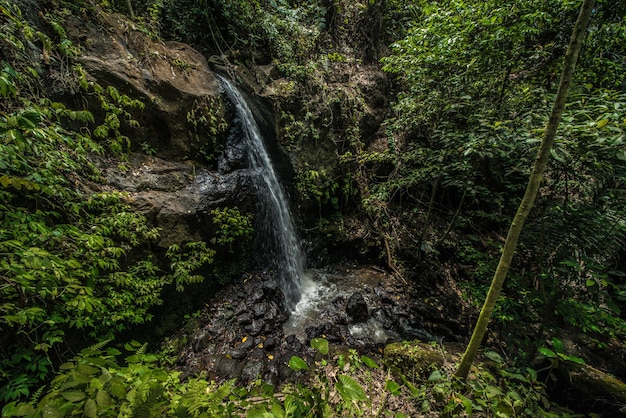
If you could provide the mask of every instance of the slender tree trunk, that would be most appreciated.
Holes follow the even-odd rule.
[[[135,19],[135,16],[131,1],[132,0],[127,0],[127,7],[129,11],[130,15],[132,19]]]
[[[500,260],[495,272],[490,288],[475,327],[470,341],[455,375],[462,380],[466,380],[476,354],[487,331],[487,327],[507,274],[523,226],[533,206],[546,167],[557,130],[565,105],[582,42],[595,4],[595,0],[584,0],[575,26],[572,35],[565,58],[558,91],[533,167],[525,193],[510,227],[502,252]]]

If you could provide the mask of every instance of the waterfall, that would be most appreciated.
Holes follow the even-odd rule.
[[[301,290],[301,279],[304,273],[304,257],[298,241],[292,216],[289,209],[289,203],[284,192],[265,146],[262,135],[250,109],[240,93],[229,80],[217,75],[229,98],[236,107],[236,113],[240,120],[249,159],[250,168],[254,174],[254,179],[262,209],[264,219],[256,223],[267,229],[266,233],[271,241],[271,248],[264,249],[269,251],[278,270],[280,287],[284,294],[287,307],[292,311],[300,298]]]

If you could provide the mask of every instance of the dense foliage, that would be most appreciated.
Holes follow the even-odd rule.
[[[376,183],[371,197],[382,207],[393,207],[397,217],[408,209],[397,206],[396,201],[423,203],[414,196],[431,195],[428,213],[440,202],[435,211],[446,220],[446,210],[453,214],[453,236],[463,240],[457,256],[472,266],[468,271],[474,281],[472,288],[487,282],[494,265],[488,253],[497,249],[486,237],[496,232],[502,234],[521,196],[535,148],[547,118],[567,36],[578,7],[578,2],[522,2],[470,4],[461,0],[420,4],[421,18],[409,30],[406,38],[394,44],[392,54],[384,59],[385,69],[399,78],[402,88],[394,109],[397,116],[388,121],[394,144],[382,158],[394,167],[386,181]],[[624,300],[622,273],[616,270],[624,237],[624,117],[623,42],[613,42],[626,36],[624,18],[611,14],[609,3],[600,5],[592,22],[571,95],[560,128],[546,182],[542,188],[540,201],[523,235],[523,248],[516,264],[516,278],[503,306],[511,309],[499,317],[505,322],[525,316],[527,307],[532,306],[530,321],[557,316],[563,321],[607,335],[622,335],[625,330],[618,303]],[[411,251],[449,251],[454,242],[446,236],[451,229],[416,225],[413,231],[429,227],[425,243],[417,232],[409,232],[421,246]],[[405,246],[411,240],[403,239],[397,246]]]
[[[163,290],[171,284],[181,291],[187,284],[200,282],[205,278],[197,273],[200,268],[212,263],[215,253],[205,242],[185,242],[169,247],[165,263],[157,262],[145,250],[160,232],[148,223],[145,217],[131,209],[127,195],[106,190],[95,162],[98,157],[124,158],[131,140],[119,132],[124,125],[137,126],[133,113],[144,105],[120,93],[112,86],[104,87],[87,79],[81,67],[72,61],[80,49],[71,43],[54,13],[42,15],[50,35],[28,25],[15,4],[4,1],[0,5],[2,31],[0,89],[2,100],[0,111],[0,271],[0,403],[26,396],[76,349],[92,341],[115,336],[135,325],[149,322],[153,315],[150,309],[163,302]],[[77,94],[97,100],[102,110],[98,119],[88,110],[75,110],[45,97],[45,84],[51,73],[31,55],[39,47],[49,65],[63,73],[64,79]],[[216,225],[222,225],[215,245],[229,247],[252,234],[249,220],[232,208],[228,218],[216,211]]]
[[[386,408],[389,397],[403,395],[422,413],[547,416],[558,411],[548,400],[543,382],[528,363],[536,353],[553,361],[583,362],[565,352],[556,335],[567,329],[586,334],[594,349],[624,349],[626,301],[626,200],[626,61],[626,9],[622,2],[599,1],[593,16],[540,197],[526,227],[494,320],[510,365],[491,352],[491,367],[479,367],[468,386],[457,385],[441,367],[422,379],[398,373],[377,387],[369,370],[378,370],[377,361],[357,355],[329,357],[323,340],[312,343],[324,358],[316,364],[296,357],[288,365],[298,373],[314,368],[308,380],[299,375],[293,385],[280,389],[261,383],[246,389],[196,378],[181,382],[179,374],[163,368],[142,344],[129,344],[130,357],[101,343],[80,349],[151,320],[151,308],[162,303],[164,288],[198,283],[211,270],[223,273],[241,253],[236,245],[252,236],[250,218],[231,207],[212,212],[217,234],[205,241],[174,244],[161,264],[146,251],[160,233],[130,208],[126,195],[106,191],[95,162],[102,157],[123,159],[131,140],[123,134],[125,126],[134,126],[142,103],[88,79],[75,60],[81,49],[66,38],[62,24],[63,6],[93,8],[137,15],[134,24],[149,36],[187,41],[206,53],[219,55],[226,65],[271,65],[279,75],[272,85],[279,140],[295,161],[294,191],[303,214],[323,236],[346,228],[348,215],[358,217],[363,235],[377,246],[382,261],[399,274],[430,269],[453,275],[466,300],[479,306],[494,270],[504,232],[520,199],[554,94],[565,48],[580,2],[571,0],[310,1],[162,0],[141,3],[104,0],[99,6],[74,0],[40,16],[44,29],[31,26],[12,1],[0,0],[0,386],[0,397],[7,415],[98,416],[297,416],[341,414],[355,416],[394,414]],[[373,96],[359,70],[385,71],[395,95],[383,118],[372,113]],[[102,105],[98,116],[47,98],[46,84],[56,84]],[[55,369],[57,378],[31,396]],[[330,378],[326,373],[331,363],[338,367]],[[379,106],[389,106],[387,91]],[[215,249],[228,256],[217,260]]]

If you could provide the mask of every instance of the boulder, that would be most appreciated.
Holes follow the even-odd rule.
[[[65,24],[68,36],[74,42],[82,47],[82,52],[78,59],[90,79],[103,87],[112,86],[132,99],[141,100],[145,106],[139,119],[141,127],[125,132],[134,143],[134,149],[138,149],[145,142],[160,156],[174,159],[193,158],[200,160],[213,157],[225,139],[228,128],[225,118],[229,112],[227,102],[220,97],[220,85],[203,55],[188,45],[172,41],[164,42],[147,36],[122,15],[102,13],[95,24],[93,19],[85,20],[78,16],[69,16]],[[96,116],[101,114],[99,102],[95,99],[88,102],[90,109]]]
[[[384,358],[389,366],[396,369],[413,381],[428,378],[433,371],[442,367],[445,361],[442,353],[428,344],[421,343],[395,342],[387,345],[384,349]]]
[[[366,322],[369,316],[368,308],[367,303],[363,294],[359,292],[354,292],[350,297],[346,306],[346,312],[349,317],[353,323]]]

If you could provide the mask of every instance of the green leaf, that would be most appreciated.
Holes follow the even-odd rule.
[[[99,406],[105,407],[112,404],[112,400],[110,396],[104,389],[100,389],[97,394],[96,397],[96,401]]]
[[[346,375],[339,375],[338,380],[335,386],[337,390],[344,400],[348,402],[359,400],[367,400],[367,397],[362,387],[357,381],[350,377]]]
[[[374,360],[367,356],[364,355],[360,357],[362,361],[367,367],[375,369],[379,368],[379,366]]]
[[[543,347],[542,347],[538,349],[539,353],[546,357],[551,358],[555,358],[557,357],[555,352],[547,348]]]
[[[397,395],[396,396],[401,394],[401,387],[399,384],[392,380],[387,380],[386,382],[385,389],[393,395]]]
[[[301,357],[297,356],[292,356],[289,361],[288,366],[290,368],[295,371],[305,370],[309,370],[309,366],[307,364]]]
[[[97,406],[94,400],[93,399],[89,399],[85,402],[84,409],[84,415],[89,418],[96,418],[97,416]]]
[[[559,358],[560,358],[567,361],[582,365],[584,365],[587,363],[582,358],[570,355],[566,355],[561,353],[558,353]]]
[[[110,384],[110,393],[114,396],[119,399],[124,399],[126,396],[127,392],[127,388],[124,382],[121,378],[116,376],[111,379]]]
[[[321,353],[323,355],[327,355],[329,351],[329,344],[327,340],[323,338],[315,338],[311,340],[310,345],[313,349],[315,349]]]
[[[485,357],[499,364],[503,364],[503,360],[501,356],[496,352],[492,351],[488,351],[484,353]]]
[[[560,340],[556,338],[552,338],[552,342],[554,350],[555,351],[558,353],[559,352],[564,352],[564,346],[561,340]]]
[[[86,394],[82,391],[66,391],[61,393],[61,396],[67,400],[71,402],[78,402],[82,400],[86,397]]]
[[[596,126],[599,128],[603,128],[609,121],[609,119],[603,119],[596,122]]]
[[[437,381],[442,379],[443,377],[440,371],[438,370],[434,370],[431,374],[428,379],[428,381]]]

